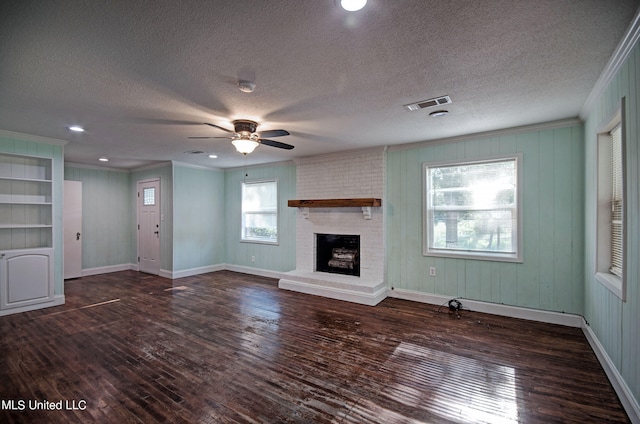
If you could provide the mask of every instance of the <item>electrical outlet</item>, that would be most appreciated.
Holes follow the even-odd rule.
[[[251,262],[255,263],[255,256],[251,256]]]
[[[429,274],[431,277],[435,277],[436,275],[436,268],[434,267],[430,267],[429,270]]]

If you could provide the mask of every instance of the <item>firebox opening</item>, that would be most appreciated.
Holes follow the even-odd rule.
[[[331,234],[316,234],[316,271],[356,276],[360,276],[360,235]]]

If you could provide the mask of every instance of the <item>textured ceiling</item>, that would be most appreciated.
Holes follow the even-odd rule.
[[[636,12],[639,0],[486,0],[482,1],[370,0],[364,10],[346,13],[332,0],[145,1],[141,0],[75,1],[3,0],[0,9],[0,129],[66,140],[65,160],[76,163],[95,164],[98,156],[109,156],[111,168],[132,168],[160,161],[172,160],[208,166],[225,167],[280,161],[298,157],[366,147],[417,142],[576,117]],[[259,130],[287,129],[292,135],[276,139],[296,146],[290,152],[262,145],[244,161],[227,139],[193,140],[188,136],[225,136],[224,132],[202,124],[208,122],[231,128],[232,119],[253,119],[260,123]],[[448,117],[428,118],[428,110],[409,112],[402,105],[443,95],[452,96]],[[237,87],[238,78],[256,82],[254,93],[242,93]],[[217,154],[218,160],[182,153],[194,149]],[[74,123],[86,127],[86,133],[72,134],[66,128]]]

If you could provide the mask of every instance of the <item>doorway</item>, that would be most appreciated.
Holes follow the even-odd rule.
[[[64,275],[64,279],[78,278],[82,276],[82,207],[82,181],[76,181],[64,180],[63,228],[64,234],[63,239]]]
[[[139,271],[155,275],[159,275],[160,269],[160,223],[161,219],[160,214],[160,179],[153,179],[151,180],[138,181],[137,186],[137,218],[138,222],[137,226],[138,232],[137,242],[138,256],[138,267]]]

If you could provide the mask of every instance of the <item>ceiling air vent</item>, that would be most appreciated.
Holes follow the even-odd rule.
[[[435,98],[414,103],[405,105],[404,106],[407,110],[412,111],[423,109],[431,107],[444,105],[453,103],[451,99],[447,94],[447,96],[443,96]]]

